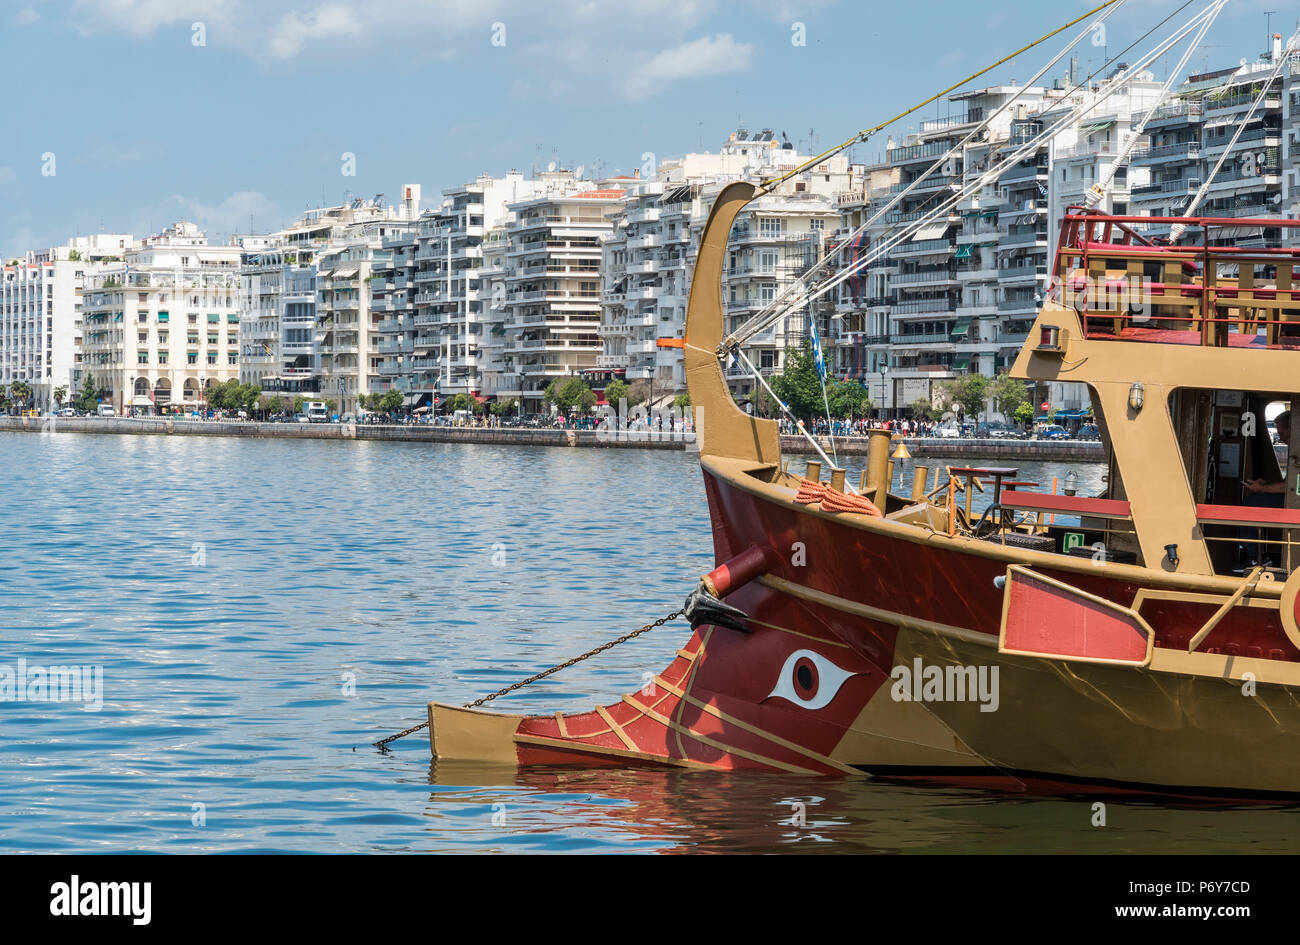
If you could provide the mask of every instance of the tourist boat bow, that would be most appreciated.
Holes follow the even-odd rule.
[[[1006,788],[1276,796],[1300,793],[1300,628],[1297,624],[1299,509],[1295,458],[1279,467],[1262,418],[1269,404],[1292,405],[1300,372],[1300,284],[1294,283],[1298,250],[1215,247],[1215,230],[1243,220],[1177,220],[1202,237],[1195,245],[1163,245],[1141,236],[1140,226],[1168,221],[1072,212],[1062,226],[1050,294],[1012,371],[1019,378],[1087,384],[1107,449],[1107,491],[1097,498],[1053,495],[1012,482],[982,518],[969,517],[960,496],[980,474],[955,470],[931,492],[927,481],[908,496],[890,493],[889,434],[877,434],[856,496],[839,469],[823,484],[817,463],[805,478],[784,468],[776,424],[738,409],[724,378],[721,275],[730,225],[757,188],[739,181],[720,192],[704,230],[691,291],[685,337],[686,368],[719,569],[703,585],[749,616],[742,628],[702,622],[653,685],[586,714],[542,716],[497,715],[430,703],[431,746],[438,757],[488,757],[520,764],[644,764],[875,776]],[[1295,221],[1257,220],[1245,223],[1283,231]]]

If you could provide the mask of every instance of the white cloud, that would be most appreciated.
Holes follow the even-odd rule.
[[[21,8],[12,18],[12,23],[16,26],[25,26],[32,25],[39,22],[40,18],[35,8],[31,4]]]
[[[714,75],[746,72],[752,65],[755,49],[751,44],[737,43],[731,35],[726,33],[705,37],[664,50],[633,69],[623,85],[627,97],[634,100],[642,99],[671,82]]]
[[[357,34],[363,30],[363,26],[348,7],[340,3],[329,3],[303,13],[290,10],[274,28],[267,42],[270,53],[277,58],[286,59],[296,56],[306,43],[324,40],[339,40]]]

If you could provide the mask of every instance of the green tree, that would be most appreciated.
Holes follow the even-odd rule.
[[[994,409],[1009,419],[1013,417],[1020,406],[1029,402],[1026,382],[1011,377],[1005,373],[1001,373],[993,380],[988,389],[988,395],[994,405]]]
[[[25,409],[32,397],[32,389],[29,383],[23,380],[16,380],[10,386],[10,394],[15,402],[21,409]]]
[[[392,413],[397,411],[402,407],[404,398],[402,392],[396,389],[389,389],[379,396],[379,408],[381,412]]]
[[[98,389],[91,374],[87,373],[83,380],[83,384],[77,398],[76,404],[78,408],[87,413],[93,413],[96,409],[98,401]]]
[[[577,409],[588,411],[594,406],[595,396],[588,385],[579,377],[571,376],[567,378],[555,378],[544,392],[544,401],[554,405],[562,412],[567,413]]]
[[[515,410],[519,402],[518,398],[512,397],[505,400],[495,401],[491,406],[491,412],[500,416],[504,416]]]
[[[984,408],[988,395],[990,380],[982,374],[973,373],[945,383],[940,388],[941,395],[946,403],[960,408],[962,419],[975,419]]]
[[[292,407],[294,414],[300,414],[303,412],[306,401],[305,397],[299,393],[293,398]]]
[[[872,409],[872,403],[867,389],[859,383],[848,381],[832,381],[827,385],[826,399],[832,418],[855,420],[867,417]]]
[[[772,390],[789,408],[796,418],[807,420],[825,413],[821,383],[815,367],[815,360],[809,343],[805,342],[800,349],[786,349],[784,368],[781,374],[773,376],[769,381]],[[829,399],[829,388],[826,395]]]
[[[614,379],[607,384],[604,392],[606,400],[610,405],[617,406],[622,401],[627,399],[629,394],[630,387],[625,381],[618,379]]]
[[[1012,417],[1015,423],[1023,426],[1032,422],[1034,417],[1035,411],[1032,403],[1027,401],[1017,406],[1014,411]]]
[[[691,406],[690,396],[689,393],[678,394],[674,399],[673,405],[680,410],[684,411]]]
[[[53,392],[53,397],[57,407],[61,409],[68,396],[68,386],[60,385],[55,388]]]

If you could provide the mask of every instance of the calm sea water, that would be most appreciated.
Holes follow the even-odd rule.
[[[1092,827],[1091,799],[1043,798],[782,776],[555,769],[528,771],[432,762],[422,732],[379,754],[369,743],[421,719],[426,699],[467,702],[673,610],[712,559],[699,468],[689,454],[416,444],[109,436],[0,434],[5,483],[0,532],[0,665],[101,665],[104,707],[96,713],[70,703],[0,703],[0,851],[215,852],[1086,851],[1294,851],[1297,813],[1292,809],[1108,801],[1107,828]],[[499,701],[502,710],[586,710],[640,686],[643,672],[660,670],[689,634],[678,622]],[[807,826],[791,825],[795,802],[807,804]],[[1065,470],[1022,465],[1022,474],[1040,477]]]

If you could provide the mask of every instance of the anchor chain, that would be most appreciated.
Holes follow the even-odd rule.
[[[515,691],[636,637],[684,615],[685,609],[683,608],[566,661],[462,706],[467,709],[476,708],[503,695]],[[374,743],[375,747],[382,749],[391,742],[428,727],[428,720]]]

